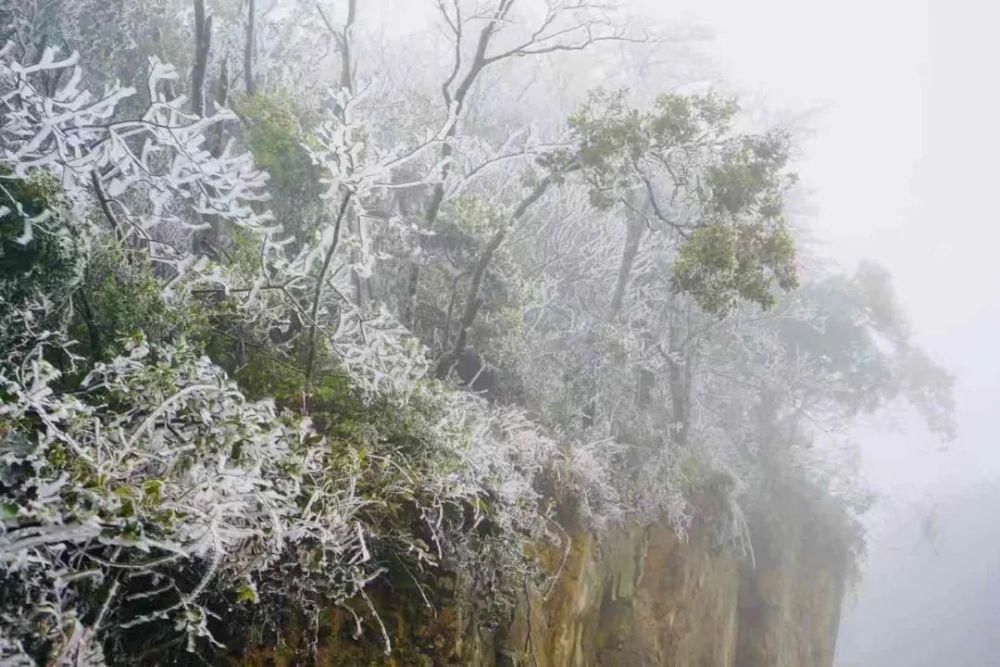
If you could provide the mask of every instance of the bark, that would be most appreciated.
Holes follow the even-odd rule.
[[[608,322],[614,322],[618,317],[623,305],[625,293],[629,284],[636,257],[639,251],[645,228],[643,222],[633,215],[629,215],[627,222],[627,229],[625,245],[623,249],[618,275],[609,307]],[[597,398],[595,390],[585,408],[582,421],[584,428],[590,428],[595,424],[597,415]],[[595,367],[593,372],[595,381],[598,373]],[[644,390],[640,384],[640,399]],[[648,394],[648,387],[644,392]]]
[[[355,19],[356,11],[356,0],[349,0],[348,5],[348,16],[343,31],[340,45],[341,57],[341,72],[340,83],[342,87],[350,92],[353,92],[353,66],[350,33]]]
[[[308,347],[308,354],[305,373],[306,386],[310,385],[314,370],[316,351],[317,319],[324,285],[329,268],[338,245],[342,224],[352,197],[352,193],[348,192],[343,197],[334,225],[334,236],[324,258],[323,264],[314,289],[313,299],[310,317],[310,329]]]
[[[212,19],[211,15],[206,16],[204,0],[194,0],[195,20],[195,57],[192,72],[192,109],[196,115],[203,116],[206,110],[205,88],[208,60],[211,45]]]
[[[244,50],[244,83],[247,95],[253,97],[256,93],[256,87],[253,69],[254,63],[256,9],[255,0],[249,0],[246,39]]]
[[[635,259],[639,251],[645,227],[641,221],[631,216],[628,222],[626,239],[615,288],[612,297],[609,309],[609,318],[612,322],[617,318],[622,308],[625,292],[630,281]]]
[[[487,244],[477,264],[469,291],[468,297],[455,344],[452,351],[442,357],[437,366],[435,375],[442,379],[448,375],[451,366],[461,355],[466,350],[469,331],[482,305],[479,295],[486,272],[493,257],[507,235],[507,229],[503,228],[497,231]]]
[[[451,366],[465,351],[468,341],[468,334],[482,305],[480,293],[486,273],[497,251],[507,237],[510,226],[497,230],[488,242],[478,260],[470,286],[463,315],[455,344],[451,351],[443,356],[439,362],[435,373],[438,378],[447,377]],[[512,215],[512,225],[522,218],[530,207],[538,201],[552,184],[552,179],[548,176],[538,183],[532,192],[522,200]]]
[[[442,91],[449,113],[458,118],[464,109],[467,96],[482,70],[493,61],[486,58],[486,53],[498,24],[510,9],[511,1],[505,1],[500,3],[494,16],[481,30],[470,67],[452,95],[449,88],[461,67],[461,49],[457,43],[454,67],[449,77],[442,86]],[[411,266],[407,279],[406,298],[402,311],[402,320],[410,329],[414,327],[416,296],[419,288],[420,266],[415,263]],[[450,162],[445,162],[440,179],[434,188],[425,211],[425,228],[429,230],[433,228],[444,200],[445,181],[450,172]],[[453,154],[453,147],[447,141],[454,138],[457,132],[457,123],[452,123],[445,136],[445,141],[441,149],[441,159],[445,160]]]
[[[88,287],[85,283],[83,287],[79,292],[79,298],[84,322],[87,329],[92,358],[99,360],[103,358],[103,347],[100,333],[100,329],[96,322],[94,314],[86,295]]]
[[[353,93],[354,89],[353,76],[353,58],[351,38],[351,31],[356,18],[357,0],[348,0],[347,16],[343,27],[339,29],[331,22],[319,4],[316,5],[318,12],[328,31],[335,40],[341,59],[341,68],[339,80],[340,87],[349,93]],[[362,276],[353,268],[351,274],[355,303],[360,308],[364,308],[369,296],[369,290],[367,279]],[[351,231],[363,236],[365,221],[359,217],[350,222]],[[350,254],[350,263],[355,264],[360,260],[361,254],[357,249],[351,249]],[[340,109],[342,117],[345,110]]]

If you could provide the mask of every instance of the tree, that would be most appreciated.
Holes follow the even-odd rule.
[[[699,521],[737,552],[753,558],[744,506],[763,507],[773,485],[803,479],[855,512],[864,504],[853,473],[809,451],[823,429],[848,429],[858,416],[906,399],[946,436],[952,428],[951,378],[914,345],[884,272],[867,264],[854,275],[812,275],[802,288],[789,210],[791,138],[780,128],[758,128],[721,94],[595,90],[580,101],[544,66],[573,51],[587,63],[610,62],[631,82],[636,54],[658,40],[627,29],[605,3],[554,0],[442,1],[433,6],[448,39],[426,45],[378,43],[364,8],[353,1],[164,0],[134,8],[112,3],[35,0],[0,6],[11,40],[0,52],[0,658],[83,664],[227,658],[250,635],[285,630],[290,614],[313,618],[333,605],[388,652],[397,638],[380,617],[379,594],[408,587],[434,606],[444,571],[469,598],[448,601],[475,625],[500,624],[524,588],[542,577],[529,553],[571,553],[571,534],[557,520],[591,532],[617,523],[666,521],[681,535]],[[410,63],[446,50],[443,77]],[[538,67],[530,74],[514,67],[526,59]]]
[[[338,246],[338,223],[318,245],[306,245],[290,256],[281,249],[282,231],[263,207],[266,179],[234,139],[218,153],[208,148],[225,111],[204,119],[182,110],[183,99],[167,97],[163,83],[178,78],[175,70],[154,59],[148,84],[149,108],[137,119],[118,107],[134,90],[113,86],[97,101],[83,90],[75,54],[60,60],[52,49],[33,65],[25,65],[0,52],[0,113],[3,257],[13,270],[5,274],[3,316],[25,325],[12,343],[5,339],[0,370],[0,618],[4,657],[79,664],[128,659],[140,646],[157,654],[225,648],[215,637],[242,629],[214,621],[220,610],[267,601],[274,613],[331,601],[351,610],[363,601],[390,651],[391,640],[364,588],[386,573],[383,560],[418,569],[473,562],[487,580],[520,581],[528,567],[519,539],[545,540],[548,533],[535,480],[557,455],[553,442],[512,411],[493,411],[479,401],[422,381],[421,352],[394,331],[366,321],[360,334],[343,332],[341,311],[323,299]],[[432,137],[407,154],[358,149],[349,106],[323,130],[314,158],[326,167],[332,194],[341,198],[340,221],[356,199],[358,215],[388,169],[440,140]],[[313,294],[306,360],[279,344],[233,369],[242,386],[197,347],[215,351],[219,327],[251,336],[279,323],[275,314]],[[256,239],[254,263],[217,252],[215,260],[200,255],[191,233],[203,216],[217,217],[221,240],[235,249],[246,235]],[[155,303],[158,310],[189,315],[207,297],[216,299],[209,322],[169,336],[137,301]],[[123,332],[89,325],[122,316],[85,273],[111,273],[133,321]],[[103,337],[79,354],[72,339],[78,298],[86,326]],[[51,97],[36,86],[42,72],[70,69]],[[322,334],[341,358],[314,373]],[[267,398],[249,399],[245,391],[265,390]],[[151,345],[142,330],[165,339]],[[108,268],[105,252],[121,264]]]
[[[531,57],[560,52],[582,51],[602,42],[644,40],[649,37],[635,38],[609,18],[608,6],[602,3],[555,0],[547,0],[544,14],[538,24],[525,29],[526,37],[515,36],[513,46],[497,48],[496,43],[503,30],[516,23],[513,13],[514,0],[501,0],[490,8],[464,12],[460,0],[452,0],[450,9],[443,0],[436,5],[453,38],[454,56],[451,70],[440,88],[448,114],[458,120],[466,109],[469,94],[485,70],[515,58]],[[450,174],[455,138],[459,125],[453,121],[442,146],[440,173],[425,208],[424,227],[433,231],[444,200],[445,182]],[[414,265],[410,271],[407,299],[402,316],[404,322],[413,326],[413,300],[416,296],[419,278],[419,267]],[[474,36],[471,44],[466,43],[470,31]],[[477,36],[473,26],[482,25]],[[470,46],[472,50],[471,56],[466,51]]]

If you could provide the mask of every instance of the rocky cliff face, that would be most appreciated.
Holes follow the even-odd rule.
[[[548,594],[536,591],[521,601],[502,660],[507,664],[546,667],[609,665],[704,667],[829,667],[833,661],[844,582],[842,551],[816,529],[821,523],[791,508],[784,516],[754,523],[756,565],[735,557],[729,550],[715,547],[705,530],[696,530],[683,542],[669,529],[656,524],[615,534],[600,548],[590,536],[577,536],[560,578]]]
[[[683,542],[667,527],[653,525],[616,533],[599,546],[590,535],[575,535],[571,552],[553,589],[548,592],[534,591],[522,601],[515,616],[503,662],[547,667],[604,665],[683,665],[712,667],[734,665],[739,631],[739,601],[741,566],[738,560],[725,550],[712,548],[703,533],[696,533]]]
[[[758,508],[753,524],[755,563],[718,544],[707,527],[697,526],[682,540],[670,528],[657,524],[624,528],[600,537],[584,532],[574,533],[568,552],[539,554],[539,558],[556,578],[543,585],[524,587],[511,622],[492,632],[477,630],[475,620],[462,613],[462,604],[446,604],[429,611],[415,591],[398,590],[382,599],[387,630],[395,644],[393,654],[385,656],[376,630],[356,640],[349,635],[354,623],[339,610],[318,622],[318,632],[286,633],[283,648],[255,648],[242,661],[262,665],[289,665],[312,661],[324,665],[479,665],[491,667],[656,667],[829,667],[833,660],[849,554],[822,507],[803,498],[785,498],[781,503]],[[462,598],[452,579],[438,591],[453,601]]]

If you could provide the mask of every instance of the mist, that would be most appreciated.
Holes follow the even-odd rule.
[[[992,424],[1000,383],[992,336],[1000,327],[992,178],[1000,131],[990,117],[1000,98],[990,73],[1000,53],[989,33],[1000,11],[970,0],[852,1],[816,6],[790,0],[319,0],[0,0],[0,665],[222,664],[866,666],[994,665],[1000,644],[1000,457]]]
[[[866,426],[857,433],[865,479],[880,498],[865,520],[869,554],[861,584],[848,604],[839,644],[842,665],[989,665],[995,660],[997,607],[988,601],[995,598],[999,557],[994,517],[998,506],[998,457],[992,417],[1000,390],[1000,376],[989,339],[1000,323],[1000,301],[992,288],[991,254],[997,245],[997,227],[991,223],[990,161],[1000,139],[993,125],[970,119],[969,109],[991,109],[997,102],[996,87],[986,84],[989,64],[998,55],[983,27],[996,19],[995,11],[978,3],[931,3],[847,3],[821,8],[779,2],[691,9],[718,28],[718,54],[740,85],[778,104],[817,109],[801,170],[816,208],[812,228],[821,253],[846,266],[862,258],[875,258],[892,271],[896,290],[920,342],[957,376],[959,438],[945,446],[921,433],[906,414]]]

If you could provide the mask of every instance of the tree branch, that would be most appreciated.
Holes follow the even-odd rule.
[[[442,356],[435,370],[435,375],[441,379],[447,376],[452,366],[465,350],[468,340],[468,333],[482,305],[479,295],[488,268],[496,252],[506,238],[511,225],[506,225],[495,232],[483,251],[477,263],[470,286],[465,308],[454,347],[450,352]],[[529,208],[539,200],[553,183],[552,177],[546,177],[539,182],[529,195],[520,202],[512,215],[512,224],[524,216]]]
[[[311,320],[308,347],[308,354],[305,373],[306,385],[310,385],[314,368],[316,349],[317,319],[324,283],[334,254],[338,246],[341,227],[353,194],[349,190],[343,197],[335,222],[333,238],[324,258],[323,264],[315,286],[311,311]]]

